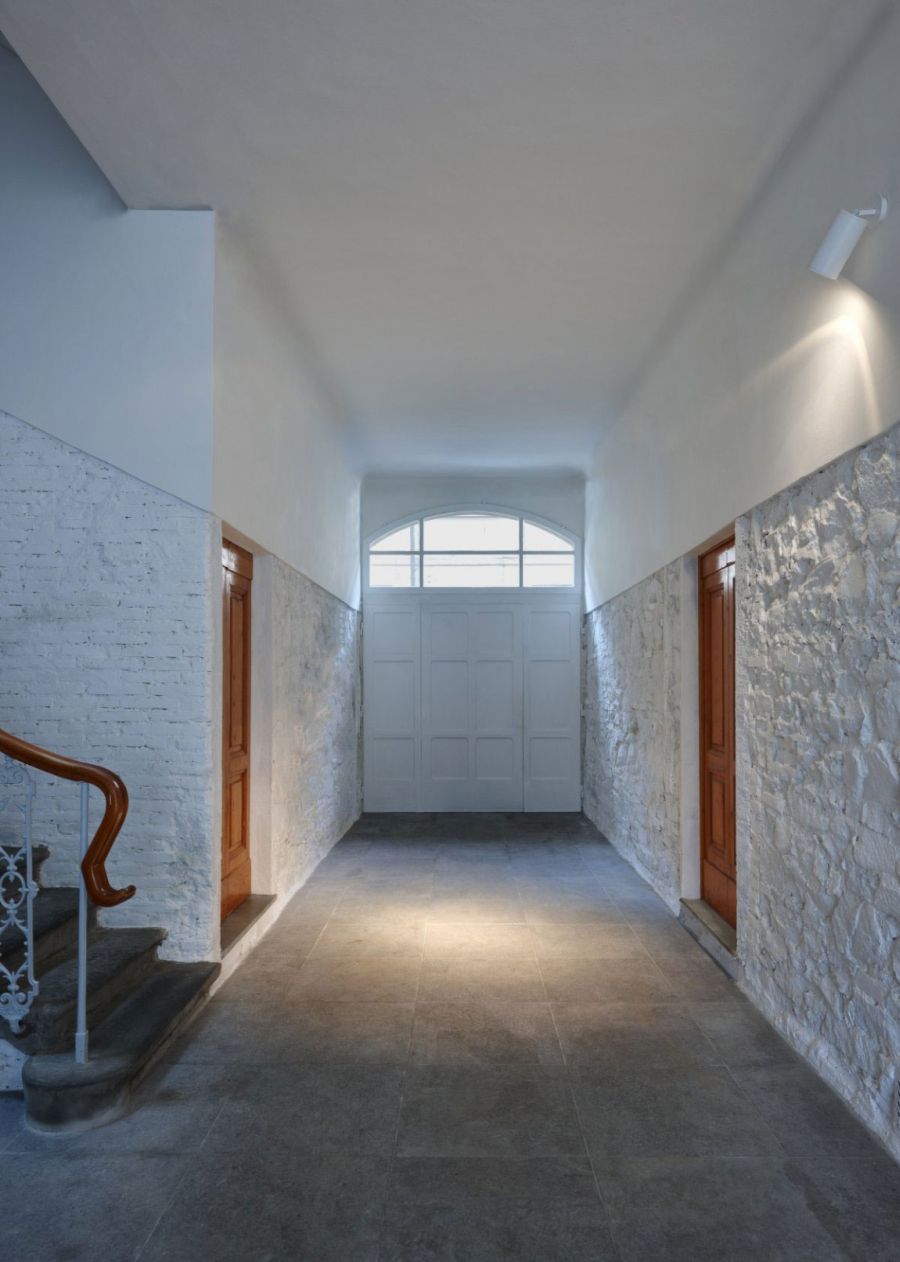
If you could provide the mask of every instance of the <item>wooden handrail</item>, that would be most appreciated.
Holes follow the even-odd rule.
[[[0,729],[0,751],[25,764],[63,779],[91,784],[103,793],[106,804],[104,814],[85,855],[81,867],[87,893],[93,902],[103,907],[113,907],[130,899],[137,892],[134,884],[118,890],[111,886],[104,865],[128,812],[128,794],[123,781],[114,773],[97,765],[81,762],[49,751],[20,739]]]

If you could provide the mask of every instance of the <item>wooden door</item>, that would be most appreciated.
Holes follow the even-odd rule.
[[[734,928],[736,922],[734,673],[734,580],[735,558],[734,543],[731,539],[702,556],[699,561],[700,721],[701,890],[703,899]]]
[[[250,756],[250,650],[252,554],[224,540],[222,554],[223,601],[223,789],[222,840],[222,889],[221,912],[223,919],[249,896],[251,889],[251,872],[249,842]]]

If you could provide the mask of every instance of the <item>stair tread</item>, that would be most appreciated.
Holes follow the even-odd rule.
[[[78,915],[79,890],[72,887],[51,887],[42,889],[36,898],[33,907],[33,924],[35,941]],[[21,943],[22,933],[10,927],[0,935],[0,948]]]
[[[22,1077],[27,1090],[68,1091],[100,1083],[126,1082],[139,1070],[165,1038],[181,1013],[206,989],[222,967],[212,962],[186,963],[158,962],[149,976],[117,1007],[90,1032],[90,1059],[86,1065],[75,1064],[71,1051],[32,1056],[25,1064]]]
[[[128,928],[103,930],[92,938],[88,952],[88,997],[112,979],[119,972],[139,956],[159,945],[167,937],[165,929],[152,928]],[[77,1000],[78,960],[74,957],[64,961],[41,976],[38,1000],[39,1011],[48,1012],[73,1007]]]

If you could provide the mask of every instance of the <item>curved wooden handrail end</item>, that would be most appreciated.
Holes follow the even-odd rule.
[[[63,779],[91,784],[103,793],[106,804],[104,814],[81,864],[81,869],[89,897],[99,906],[108,907],[119,905],[134,896],[136,888],[132,885],[117,890],[110,884],[105,868],[105,862],[126,818],[129,804],[126,786],[118,775],[98,765],[83,763],[38,747],[0,729],[0,751],[25,764]]]

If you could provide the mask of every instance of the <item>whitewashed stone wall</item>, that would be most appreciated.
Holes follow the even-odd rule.
[[[892,1095],[900,1069],[900,540],[898,536],[900,425],[776,496],[736,523],[736,663],[738,950],[742,987],[782,1032],[900,1157],[900,1130],[893,1121]],[[679,648],[683,617],[697,617],[678,561],[588,615],[585,628],[585,812],[674,909],[682,890],[682,816],[697,807],[685,797],[680,759],[686,756],[683,723],[697,723],[683,703],[686,663]]]
[[[213,720],[220,657],[212,593],[218,601],[218,532],[215,518],[0,412],[0,727],[53,750],[108,766],[122,775],[130,793],[130,813],[108,863],[113,885],[136,884],[136,898],[103,916],[108,923],[159,924],[170,931],[165,953],[174,959],[212,958],[217,941],[213,889],[218,876],[210,862],[211,837],[219,835],[218,743]],[[34,833],[53,850],[44,875],[48,885],[76,883],[78,786],[41,779]],[[92,819],[98,823],[103,799],[92,790]]]
[[[360,814],[361,792],[359,746],[360,687],[359,666],[359,613],[284,563],[275,560],[272,575],[272,655],[273,689],[271,824],[273,876],[278,893],[287,893],[301,883]]]
[[[772,499],[737,523],[737,733],[739,945],[745,988],[771,1019],[900,1155],[900,1133],[891,1123],[893,1086],[900,1069],[900,630],[898,535],[900,426]]]
[[[681,652],[682,563],[675,562],[587,615],[585,627],[584,811],[606,837],[642,874],[673,908],[680,898]]]

